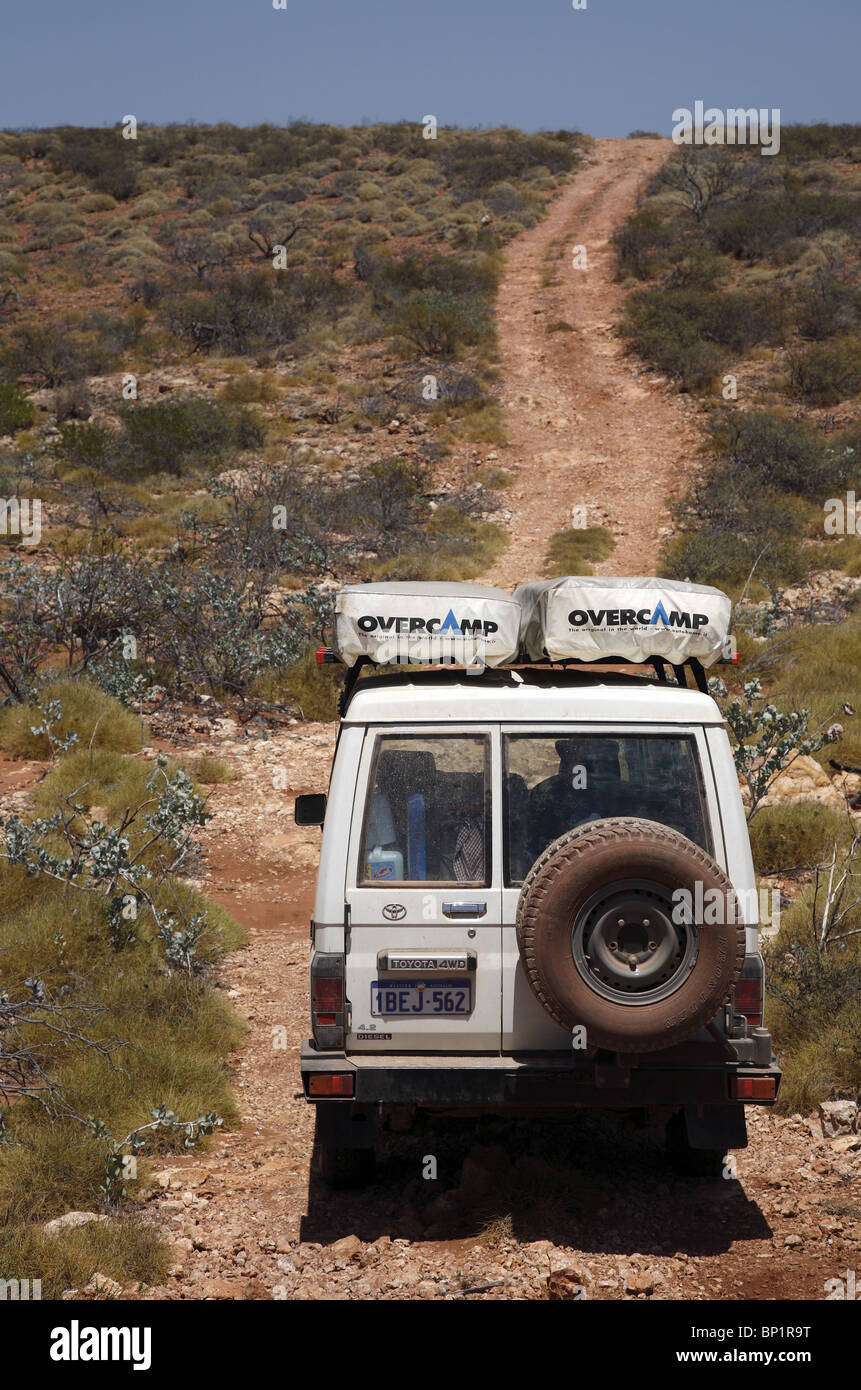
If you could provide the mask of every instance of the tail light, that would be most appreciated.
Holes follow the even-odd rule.
[[[746,956],[741,975],[734,988],[733,995],[733,1013],[743,1016],[751,1027],[761,1027],[763,1019],[764,995],[764,974],[762,958],[758,955]]]
[[[742,1100],[773,1100],[776,1095],[776,1080],[775,1076],[757,1077],[736,1077],[731,1078],[730,1087],[731,1098]]]
[[[309,1078],[309,1087],[308,1092],[310,1096],[353,1096],[355,1092],[355,1078],[354,1073],[312,1073]]]
[[[345,958],[343,954],[314,952],[311,965],[311,1022],[313,1037],[319,1049],[328,1051],[343,1048],[345,1037]]]

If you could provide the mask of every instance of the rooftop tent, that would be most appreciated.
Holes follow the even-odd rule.
[[[729,632],[732,603],[726,594],[710,586],[645,577],[569,576],[524,584],[515,589],[514,597],[521,605],[521,649],[533,660],[600,662],[612,658],[640,663],[659,656],[676,665],[695,658],[706,668],[721,658]]]
[[[405,582],[383,582],[344,587],[336,597],[333,648],[338,658],[351,668],[362,657],[378,664],[441,664],[497,666],[513,660],[517,656],[520,633],[520,603],[509,593],[500,589],[463,583]]]

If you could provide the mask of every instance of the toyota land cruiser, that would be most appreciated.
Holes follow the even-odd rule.
[[[316,1150],[324,1179],[333,1184],[357,1183],[372,1175],[376,1129],[395,1112],[565,1114],[578,1107],[634,1111],[667,1127],[668,1146],[688,1170],[712,1172],[728,1150],[746,1145],[745,1104],[773,1104],[781,1078],[763,1022],[763,962],[758,950],[756,883],[734,760],[720,710],[708,693],[703,668],[726,653],[730,601],[716,589],[655,579],[574,578],[522,586],[513,594],[469,585],[387,584],[348,587],[337,598],[334,646],[317,656],[346,663],[347,684],[328,794],[297,797],[296,821],[323,826],[310,965],[311,1036],[301,1050],[304,1092],[316,1109]],[[402,669],[359,677],[369,663]]]

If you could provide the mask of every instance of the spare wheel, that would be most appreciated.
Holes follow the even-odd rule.
[[[517,912],[517,942],[528,982],[544,1009],[568,1031],[585,1026],[585,1045],[635,1053],[662,1050],[691,1036],[715,1017],[741,972],[745,951],[745,924],[726,874],[710,855],[678,832],[660,824],[639,818],[614,818],[589,823],[560,837],[536,860],[523,884]]]

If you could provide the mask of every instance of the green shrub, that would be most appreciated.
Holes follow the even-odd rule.
[[[455,294],[433,291],[414,295],[396,311],[393,321],[394,330],[425,353],[446,358],[456,356],[463,345],[476,345],[490,333],[491,319],[487,303],[476,295],[460,296]]]
[[[708,387],[723,365],[725,355],[715,344],[701,340],[696,322],[690,318],[684,302],[680,302],[677,294],[673,300],[663,291],[634,291],[628,299],[620,329],[637,353],[676,380],[683,391]]]
[[[141,721],[117,701],[84,679],[68,678],[48,681],[38,692],[42,709],[51,701],[60,701],[63,713],[55,728],[55,737],[62,740],[73,730],[78,736],[78,746],[118,752],[134,751],[142,747]],[[39,707],[31,703],[13,705],[0,709],[0,746],[15,758],[47,758],[51,756],[51,746],[46,734],[34,734],[31,728],[43,725],[43,715]]]
[[[515,475],[509,470],[496,466],[489,465],[476,470],[476,475],[484,487],[490,491],[508,488],[515,482]]]
[[[751,847],[757,872],[761,874],[776,874],[793,869],[812,867],[829,859],[834,845],[846,846],[851,838],[851,825],[849,816],[814,802],[796,802],[763,807],[749,822]]]
[[[845,727],[842,740],[813,756],[827,767],[831,759],[853,765],[861,765],[861,719],[839,713],[845,701],[857,708],[858,671],[861,666],[861,624],[855,616],[840,623],[815,625],[780,634],[760,651],[756,666],[769,684],[769,691],[778,704],[795,708],[811,708],[813,724],[835,718]]]
[[[611,240],[616,249],[621,269],[641,280],[653,279],[664,263],[666,250],[672,242],[672,231],[659,215],[652,211],[642,210],[631,215],[623,225],[613,233]]]
[[[820,876],[819,885],[811,885],[784,915],[779,936],[764,946],[766,990],[766,1017],[784,1073],[779,1106],[785,1112],[807,1112],[819,1102],[832,1096],[861,1094],[861,956],[857,934],[832,943],[822,950],[821,939],[825,888]],[[861,925],[861,914],[856,903],[842,919],[840,932],[855,932]],[[847,863],[838,864],[838,876]]]
[[[667,268],[661,281],[667,289],[691,289],[703,291],[713,291],[721,288],[728,277],[728,263],[726,258],[717,254],[706,246],[691,245],[684,240],[669,247],[666,260]],[[743,309],[743,304],[740,309],[737,305],[735,312],[737,316]]]
[[[56,170],[80,173],[89,180],[94,191],[107,194],[120,201],[133,197],[137,189],[138,161],[138,142],[124,139],[120,129],[70,128],[60,131],[60,143],[55,147],[52,161]]]
[[[248,372],[234,377],[224,385],[219,393],[220,399],[233,404],[269,403],[277,399],[279,395],[277,380],[272,374]]]
[[[573,132],[543,133],[532,135],[503,129],[485,132],[463,132],[459,138],[439,140],[433,152],[434,161],[451,183],[457,202],[469,202],[483,194],[495,184],[517,181],[530,167],[541,165],[557,175],[570,171],[580,160],[587,138]],[[411,172],[432,161],[423,159],[410,165]]]
[[[132,322],[112,313],[94,311],[84,316],[66,315],[54,321],[24,323],[14,328],[0,350],[0,363],[5,363],[8,372],[14,376],[33,378],[42,386],[53,388],[85,376],[104,374],[113,369],[125,348],[134,340],[137,330]]]
[[[130,214],[133,219],[151,218],[167,210],[171,205],[171,200],[163,194],[156,192],[151,192],[135,198],[130,207]]]
[[[739,353],[756,344],[779,342],[782,334],[783,310],[780,297],[776,293],[739,291],[716,292],[693,289],[653,289],[634,291],[627,302],[624,329],[642,355],[651,357],[665,370],[671,370],[665,362],[677,360],[673,348],[681,333],[689,343],[698,340]]]
[[[121,407],[122,430],[118,432],[90,423],[61,423],[56,455],[74,468],[86,468],[127,480],[155,473],[183,474],[187,467],[218,463],[238,450],[256,448],[263,443],[263,428],[253,415],[240,407],[196,396]]]
[[[826,547],[820,551],[821,560],[826,567],[840,570],[845,574],[851,577],[861,577],[861,536],[846,536],[841,539],[829,541]]]
[[[58,424],[71,420],[87,420],[92,413],[93,403],[86,385],[85,381],[74,381],[57,389],[54,395],[54,411]]]
[[[329,723],[338,717],[338,699],[343,686],[343,670],[336,667],[318,665],[313,651],[309,650],[302,659],[288,667],[264,672],[257,677],[252,687],[252,694],[271,702],[280,702],[297,705],[304,719]]]
[[[237,773],[227,762],[214,756],[200,755],[195,757],[179,759],[179,765],[193,781],[208,785],[232,782],[237,779]]]
[[[747,479],[751,485],[811,497],[819,501],[825,491],[849,484],[849,471],[844,445],[830,446],[823,435],[811,423],[768,411],[753,410],[729,410],[713,417],[709,427],[711,436],[721,458],[727,461],[739,479]]]
[[[524,209],[525,201],[521,192],[511,182],[504,181],[494,185],[485,192],[483,200],[490,211],[497,216],[509,216],[516,215]]]
[[[246,410],[199,397],[185,397],[123,407],[120,412],[124,428],[123,451],[130,473],[170,472],[180,474],[186,465],[193,462],[214,463],[233,451],[260,447],[265,434],[258,420]]]
[[[819,342],[856,328],[861,314],[861,292],[852,281],[852,272],[845,262],[838,270],[828,268],[820,270],[809,283],[799,287],[795,309],[796,325],[803,338]]]
[[[39,1225],[11,1223],[0,1228],[0,1277],[41,1280],[41,1298],[59,1300],[67,1289],[83,1289],[97,1273],[113,1279],[127,1289],[137,1285],[154,1286],[163,1282],[173,1257],[168,1243],[156,1228],[132,1219],[88,1223],[54,1235],[46,1235]],[[51,1158],[61,1165],[69,1157],[46,1144],[38,1157],[49,1171]],[[57,1170],[46,1172],[47,1181],[56,1183]],[[80,1190],[70,1192],[70,1201],[78,1203]],[[94,1144],[94,1160],[97,1164],[102,1156]]]
[[[34,810],[37,815],[48,817],[60,802],[74,793],[75,802],[87,810],[98,806],[101,819],[109,823],[121,817],[126,808],[135,809],[152,797],[145,784],[152,774],[152,763],[128,756],[128,752],[112,751],[102,747],[83,745],[79,742],[55,762],[34,796]],[[135,743],[140,746],[140,732]]]
[[[791,382],[796,395],[810,404],[816,406],[836,405],[861,391],[861,337],[846,335],[826,342],[813,344],[793,354],[790,359]]]
[[[105,193],[93,193],[85,196],[79,204],[82,211],[89,214],[109,211],[114,209],[117,205],[116,199]]]
[[[81,225],[70,222],[65,222],[51,229],[49,236],[51,246],[67,245],[83,241],[86,236],[86,229]]]
[[[714,451],[687,494],[673,508],[682,530],[663,546],[660,571],[670,577],[731,587],[742,585],[754,567],[757,580],[781,587],[798,580],[812,567],[818,555],[801,540],[811,523],[811,506],[820,507],[824,497],[848,484],[854,455],[841,437],[832,444],[810,424],[764,410],[733,410],[714,414],[708,426]]]
[[[476,521],[453,508],[441,508],[435,514],[430,536],[434,545],[419,545],[371,566],[371,578],[389,580],[427,580],[433,582],[455,582],[480,575],[504,552],[508,543],[507,532],[495,523]]]
[[[0,383],[0,435],[11,434],[31,426],[35,418],[35,411],[30,401],[12,385]]]
[[[76,415],[72,417],[76,423],[71,423],[65,412],[62,419],[58,413],[60,437],[55,446],[59,459],[76,469],[85,468],[108,474],[113,473],[117,466],[117,457],[120,452],[121,437],[105,427],[79,421]]]
[[[485,404],[470,403],[452,425],[451,438],[469,443],[482,444],[504,444],[508,441],[503,412],[498,401],[492,400]]]
[[[790,243],[797,242],[801,251],[805,242],[827,230],[844,231],[855,236],[861,226],[861,207],[856,197],[842,192],[810,192],[795,189],[784,193],[754,192],[745,198],[714,206],[708,213],[707,230],[717,249],[726,254],[745,259],[773,258]]]
[[[228,1088],[224,1062],[241,1035],[241,1026],[227,1001],[202,981],[159,972],[151,944],[143,938],[121,951],[111,951],[104,921],[94,910],[97,904],[82,897],[74,916],[59,894],[13,915],[3,934],[3,947],[25,938],[27,951],[4,955],[16,979],[23,964],[34,975],[67,981],[73,998],[85,980],[105,1011],[87,1025],[90,1038],[120,1041],[112,1059],[85,1047],[72,1051],[55,1067],[54,1075],[77,1114],[94,1116],[120,1141],[133,1129],[150,1121],[152,1109],[163,1104],[184,1119],[215,1110],[228,1124],[236,1121],[238,1111]],[[71,1209],[97,1209],[103,1202],[107,1147],[79,1121],[63,1118],[51,1125],[38,1106],[14,1106],[7,1123],[13,1141],[0,1150],[0,1203],[14,1223],[40,1222]],[[148,1152],[165,1153],[178,1146],[176,1138],[153,1136]],[[74,971],[63,965],[77,957],[79,965]],[[58,967],[58,937],[64,959]],[[141,1178],[129,1183],[133,1192]]]
[[[753,569],[761,581],[783,588],[801,579],[811,568],[812,558],[807,549],[793,536],[772,535],[767,542],[764,531],[757,533],[755,525],[745,526],[744,532],[733,531],[731,517],[698,531],[684,532],[669,539],[662,548],[658,570],[664,577],[714,585],[729,590],[737,589],[744,584]]]
[[[552,577],[574,574],[593,574],[590,561],[601,561],[611,553],[615,546],[615,541],[611,533],[604,527],[590,527],[588,528],[562,530],[550,538],[545,559],[545,573]]]
[[[825,122],[808,125],[796,124],[782,125],[780,157],[790,162],[802,160],[853,159],[857,162],[861,155],[861,127],[857,124],[830,124]]]
[[[24,209],[24,219],[33,225],[39,227],[49,228],[53,225],[67,220],[68,214],[63,205],[53,200],[48,201],[38,201],[31,204]]]
[[[239,277],[232,277],[208,294],[168,300],[166,307],[167,323],[174,333],[197,348],[216,350],[233,355],[245,355],[265,347],[280,348],[293,341],[314,322],[334,323],[349,306],[353,297],[351,288],[328,271],[316,268],[304,275],[259,271]]]
[[[24,265],[18,256],[7,252],[0,249],[0,280],[4,277],[16,277],[22,274],[24,270]]]

